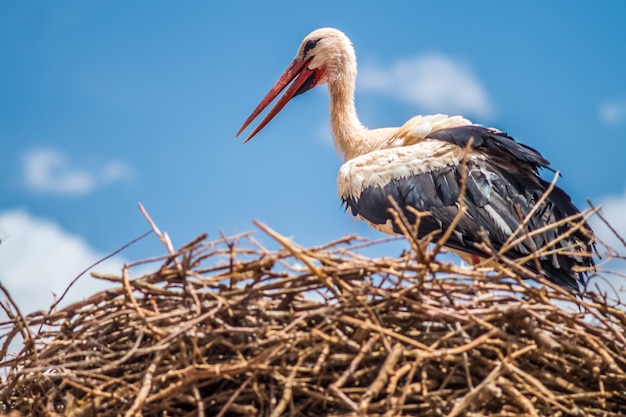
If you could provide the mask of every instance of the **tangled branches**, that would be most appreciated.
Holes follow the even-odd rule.
[[[115,287],[58,310],[14,317],[3,336],[4,352],[15,337],[22,337],[25,345],[15,358],[5,357],[3,365],[10,368],[8,377],[0,386],[2,412],[17,411],[25,415],[110,416],[363,416],[558,415],[614,416],[626,414],[626,315],[622,306],[592,292],[579,296],[530,283],[506,263],[496,263],[493,270],[460,267],[442,262],[424,245],[411,241],[412,249],[396,258],[370,258],[359,254],[357,249],[370,244],[351,236],[316,248],[302,248],[259,222],[259,229],[279,243],[277,251],[265,248],[249,233],[207,242],[204,235],[177,250],[155,229],[168,248],[168,255],[152,262],[156,271],[131,279],[136,263],[125,266],[120,276],[93,274],[97,278],[115,282]]]

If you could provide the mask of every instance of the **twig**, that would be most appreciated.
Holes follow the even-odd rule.
[[[103,262],[122,252],[127,248],[149,235],[153,230],[149,230],[140,235],[118,249],[106,256],[92,264],[85,269],[76,276],[70,283],[66,288],[60,297],[53,303],[48,312],[50,314],[59,304],[65,297],[74,284],[87,272]]]

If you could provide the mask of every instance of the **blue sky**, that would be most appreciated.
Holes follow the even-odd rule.
[[[29,308],[44,307],[87,264],[118,248],[150,228],[135,205],[142,202],[161,229],[169,233],[176,247],[207,231],[211,238],[253,229],[251,219],[258,219],[306,246],[325,242],[350,233],[381,237],[344,213],[336,194],[336,176],[340,163],[333,150],[328,125],[328,98],[325,86],[294,99],[260,134],[244,146],[234,133],[294,57],[301,38],[316,28],[330,26],[343,30],[355,43],[360,73],[355,100],[363,123],[371,127],[400,125],[414,115],[430,113],[462,114],[481,124],[497,127],[542,152],[563,175],[560,183],[582,208],[587,198],[607,205],[607,212],[620,230],[626,231],[621,209],[626,203],[623,161],[626,150],[626,3],[620,1],[484,2],[439,1],[387,2],[356,1],[278,2],[175,2],[66,1],[60,2],[0,2],[0,237],[0,278]],[[122,262],[162,254],[164,249],[154,236],[134,245],[106,267],[114,269]],[[86,280],[84,291],[94,290],[93,281]]]

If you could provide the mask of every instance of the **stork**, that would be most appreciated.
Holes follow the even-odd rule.
[[[262,130],[292,98],[321,84],[327,84],[330,96],[330,120],[335,148],[345,160],[338,173],[338,194],[349,212],[383,232],[392,234],[401,233],[400,226],[393,221],[391,197],[409,221],[416,222],[415,210],[422,213],[417,232],[419,237],[441,234],[450,226],[455,227],[444,245],[470,259],[489,257],[484,246],[486,240],[497,251],[517,237],[515,245],[502,255],[512,259],[522,258],[547,245],[551,250],[526,263],[526,267],[570,291],[576,292],[594,266],[592,254],[594,236],[586,223],[576,229],[564,219],[580,213],[565,191],[543,179],[538,175],[541,168],[551,169],[548,162],[537,150],[516,141],[504,132],[474,124],[463,117],[442,115],[416,116],[401,126],[369,130],[359,121],[354,102],[357,67],[354,49],[348,37],[336,28],[322,28],[312,32],[304,38],[293,61],[237,132],[237,137],[286,87],[286,92],[247,138],[245,143]]]

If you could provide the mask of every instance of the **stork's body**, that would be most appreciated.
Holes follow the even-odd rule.
[[[532,235],[504,254],[511,258],[523,257],[565,233],[567,237],[552,243],[555,249],[569,248],[572,255],[557,254],[539,257],[540,268],[532,261],[527,266],[570,290],[578,289],[577,283],[584,281],[584,275],[575,267],[593,268],[591,253],[593,238],[591,232],[583,229],[568,234],[568,224],[562,224],[539,233],[533,232],[579,212],[565,192],[556,186],[533,214],[524,229],[519,226],[549,187],[549,183],[538,176],[538,169],[550,166],[538,151],[517,142],[504,133],[473,124],[463,117],[442,115],[416,116],[399,128],[366,129],[359,121],[354,104],[354,93],[356,81],[356,57],[349,39],[337,29],[325,28],[314,31],[304,39],[293,62],[243,125],[238,134],[290,83],[289,88],[246,141],[263,128],[284,106],[291,98],[323,83],[327,83],[330,95],[331,124],[335,146],[345,161],[338,174],[338,194],[351,213],[385,233],[398,233],[399,229],[392,221],[390,197],[395,200],[411,222],[417,217],[408,207],[431,214],[422,218],[418,232],[419,236],[445,231],[459,213],[461,197],[466,210],[445,245],[463,253],[478,256],[486,256],[479,246],[486,238],[495,249],[501,248],[514,232]],[[461,195],[463,169],[466,169],[466,193]],[[466,154],[468,143],[471,150]]]

